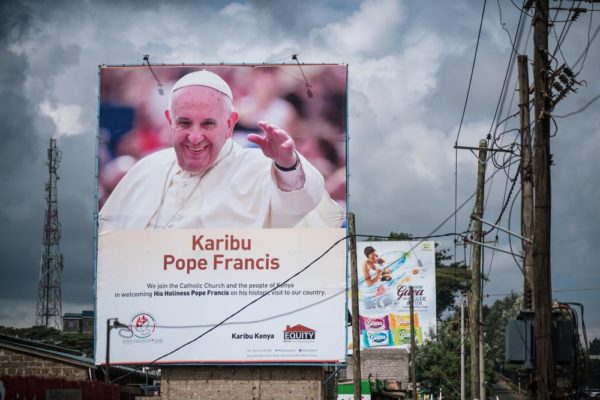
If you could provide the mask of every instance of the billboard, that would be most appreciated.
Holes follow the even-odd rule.
[[[357,255],[359,286],[359,318],[361,349],[372,348],[410,348],[410,308],[409,289],[413,286],[415,335],[417,344],[423,344],[432,328],[435,333],[436,321],[435,243],[431,241],[373,241],[373,242],[357,242]],[[348,349],[352,349],[351,334]]]
[[[346,66],[340,65],[262,65],[123,66],[100,67],[100,110],[98,142],[98,208],[96,278],[96,364],[105,363],[106,319],[117,318],[130,328],[112,331],[111,362],[137,364],[149,362],[194,339],[197,339],[159,361],[165,363],[331,363],[344,361],[345,299],[340,295],[345,289],[346,254],[343,242],[306,270],[302,269],[346,234]],[[257,299],[249,308],[222,324],[224,318]],[[299,272],[282,287],[277,286]],[[215,329],[199,338],[208,329]]]

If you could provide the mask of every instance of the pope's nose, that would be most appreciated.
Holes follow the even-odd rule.
[[[205,136],[199,130],[195,129],[194,129],[188,134],[187,139],[191,144],[198,144],[202,142],[205,138]]]

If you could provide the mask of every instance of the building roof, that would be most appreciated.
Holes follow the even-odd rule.
[[[73,319],[90,318],[94,318],[96,313],[92,310],[85,310],[80,313],[66,313],[63,315],[63,319]]]
[[[27,354],[34,357],[41,357],[81,367],[96,369],[97,367],[92,358],[82,356],[81,354],[73,350],[66,349],[61,347],[44,343],[4,335],[0,335],[0,348],[3,348]],[[143,371],[139,369],[126,366],[115,365],[111,365],[111,370],[119,370],[125,373],[131,373],[137,376],[145,376]],[[156,375],[156,372],[151,372],[150,375]]]
[[[4,335],[0,335],[0,348],[4,348],[39,357],[47,358],[74,365],[87,368],[95,368],[94,361],[92,358],[84,357],[81,354],[71,350],[48,344],[38,342]]]

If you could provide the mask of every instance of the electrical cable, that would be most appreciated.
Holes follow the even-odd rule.
[[[487,1],[488,0],[484,0],[480,21],[477,37],[475,50],[472,63],[468,84],[467,91],[464,103],[461,117],[457,134],[455,142],[455,145],[458,145],[458,141],[460,136],[461,130],[464,120],[466,110],[470,93],[477,57],[481,35],[485,12]]]
[[[548,24],[553,32],[557,42],[554,50],[551,56],[554,59],[556,59],[556,54],[558,50],[560,52],[564,63],[567,64],[566,58],[564,56],[560,47],[561,47],[562,41],[564,41],[563,34],[566,36],[565,30],[567,29],[568,24],[563,25],[560,36],[556,32],[554,25],[556,21],[559,12],[562,7],[563,0],[561,0],[552,20],[548,22]],[[573,8],[569,8],[569,12],[567,18],[569,21],[572,9]],[[570,30],[570,25],[569,28]]]
[[[582,58],[584,58],[588,51],[591,45],[596,38],[598,34],[600,31],[600,23],[596,28],[595,32],[594,33],[583,51],[575,62],[572,67],[574,68],[581,62]],[[579,73],[583,67],[583,65],[578,72]]]
[[[521,265],[516,257],[514,256],[515,252],[512,246],[512,235],[508,235],[508,239],[510,251],[514,261],[519,269],[523,275],[524,276],[526,276],[526,271],[524,270],[524,266]],[[512,202],[509,211],[508,224],[508,228],[509,232],[511,230],[511,226],[512,214],[513,208],[519,193],[521,192],[521,189],[519,189]]]
[[[577,114],[584,111],[585,110],[591,105],[599,99],[600,99],[600,94],[598,95],[597,95],[593,98],[581,108],[575,111],[562,115],[556,115],[553,117],[558,118],[566,118]]]
[[[484,18],[487,0],[484,0],[480,21],[477,37],[475,50],[471,68],[471,70],[465,100],[455,142],[455,146],[457,146],[465,116],[467,106],[471,88],[478,51]],[[455,148],[455,187],[454,205],[456,210],[458,202],[458,164],[457,160],[458,156],[458,149]],[[456,237],[453,243],[455,243],[454,250],[454,262],[456,262]],[[454,227],[454,231],[457,232],[457,220],[455,212]]]
[[[593,288],[582,288],[566,289],[552,290],[552,293],[569,292],[574,292],[591,291],[595,291],[600,290],[600,287],[595,287]],[[510,293],[501,293],[487,294],[486,297],[505,296],[511,295],[515,293],[513,292]]]
[[[591,2],[591,9],[588,27],[587,34],[587,44],[585,48],[584,53],[582,64],[581,66],[575,75],[578,75],[582,70],[586,61],[589,49],[590,43],[590,35],[592,23],[592,19],[594,10],[594,2]]]
[[[491,139],[492,135],[492,132],[497,116],[501,110],[501,105],[504,101],[506,92],[506,88],[515,58],[514,56],[517,52],[516,50],[520,45],[521,40],[523,31],[522,28],[523,17],[524,13],[520,13],[515,34],[516,42],[514,46],[511,42],[511,50],[509,60],[502,85],[500,94],[493,117],[489,132],[488,133],[488,139]],[[500,21],[501,25],[502,26],[506,24],[502,21]]]
[[[521,12],[524,13],[531,18],[533,18],[533,16],[526,11],[525,12],[524,8],[518,6],[514,1],[515,0],[510,0],[513,5]]]
[[[159,361],[171,355],[185,347],[195,342],[214,330],[249,307],[289,282],[293,279],[301,274],[321,259],[340,243],[349,238],[349,236],[346,236],[337,240],[322,253],[308,264],[286,279],[267,291],[263,294],[257,297],[246,304],[226,317],[221,321],[194,338],[186,342],[172,350],[156,358],[150,362],[145,364],[144,368],[155,364]],[[112,381],[113,383],[130,375],[139,369],[139,367],[134,370]]]
[[[282,282],[277,285],[260,296],[254,299],[219,322],[199,335],[170,351],[156,358],[152,361],[125,374],[112,381],[116,382],[136,372],[142,368],[150,366],[200,339],[246,309],[293,279],[305,271],[322,258],[336,246],[350,236],[346,236],[335,242],[325,251],[307,265]],[[443,226],[459,211],[475,197],[476,191],[470,196],[452,213],[431,231],[429,235],[423,236],[423,238],[430,238],[434,236],[439,229]],[[408,252],[414,250],[424,240],[421,240],[411,248]],[[455,232],[451,234],[444,234],[444,236],[454,236]],[[488,180],[492,178],[498,171],[496,171]],[[400,258],[394,262],[400,261]]]

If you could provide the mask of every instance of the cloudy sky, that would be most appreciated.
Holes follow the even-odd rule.
[[[102,1],[22,1],[0,2],[0,87],[3,99],[0,109],[0,178],[4,186],[0,192],[0,325],[29,326],[34,324],[43,219],[46,151],[49,137],[57,137],[62,154],[59,187],[59,208],[65,264],[63,279],[63,311],[74,312],[93,307],[93,211],[95,138],[97,130],[98,65],[142,64],[142,56],[149,53],[151,62],[168,64],[292,62],[291,55],[297,53],[302,62],[347,63],[349,68],[350,208],[356,213],[359,234],[387,234],[391,231],[427,235],[454,211],[455,142],[465,96],[483,4],[467,0],[447,2],[416,2],[395,0],[282,2],[260,0],[243,2],[207,1],[142,2]],[[600,276],[594,251],[600,236],[600,121],[597,117],[600,100],[579,114],[557,119],[558,131],[553,140],[552,267],[554,298],[584,303],[589,337],[600,337]],[[487,1],[477,62],[459,145],[474,146],[490,132],[520,13],[509,0]],[[557,105],[554,116],[563,116],[579,109],[600,94],[597,69],[600,59],[599,41],[594,42],[584,61],[574,65],[600,22],[587,13],[570,26],[556,59],[582,70],[577,78],[587,82]],[[511,256],[486,251],[487,301],[522,287],[522,277]],[[459,205],[474,192],[477,163],[472,153],[462,150],[457,157]],[[501,170],[489,182],[485,218],[496,221],[507,191],[507,175]],[[515,77],[512,73],[500,119],[516,112]],[[526,16],[519,51],[531,55],[530,18]],[[473,205],[470,201],[457,216],[457,230],[466,230]],[[518,230],[520,205],[517,201],[512,214],[512,230]],[[498,132],[514,129],[519,120],[512,117]],[[500,234],[498,248],[509,250],[506,235]],[[515,131],[502,136],[504,146],[515,140]],[[454,232],[454,218],[437,232]],[[556,22],[556,36],[561,34],[564,22]],[[566,21],[567,12],[560,12],[556,21]],[[455,250],[451,241],[441,241],[442,246]],[[462,246],[457,249],[458,260],[465,258]],[[550,40],[552,51],[557,46],[553,31]],[[508,227],[508,209],[501,222]],[[496,172],[490,163],[488,177]]]

